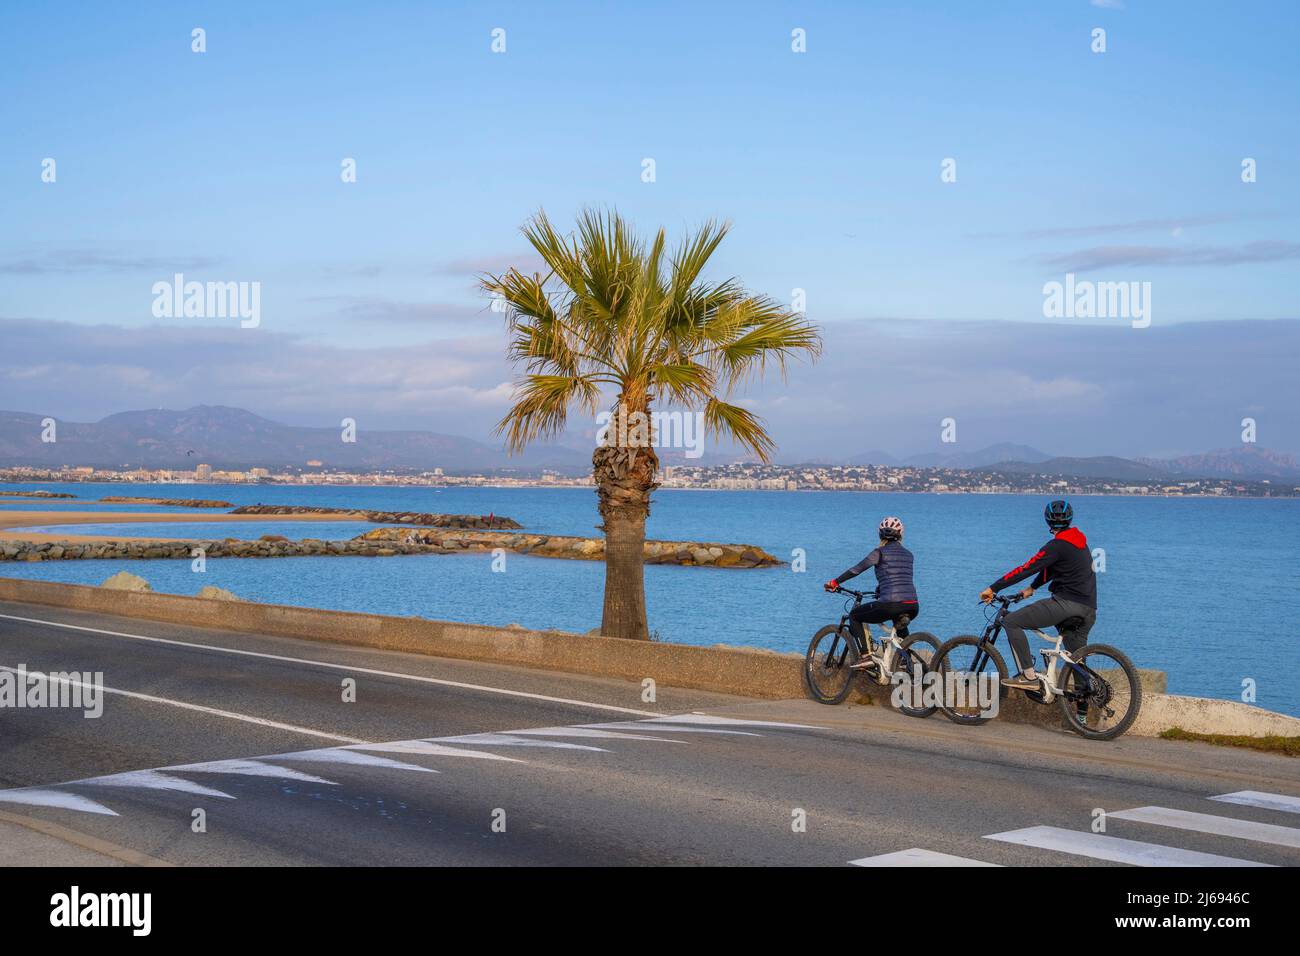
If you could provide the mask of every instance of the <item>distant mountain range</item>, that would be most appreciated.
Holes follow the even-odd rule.
[[[1079,457],[1052,456],[1028,446],[1001,443],[972,452],[918,455],[899,459],[882,452],[867,452],[847,460],[845,464],[872,464],[923,468],[932,467],[1019,475],[1034,474],[1068,477],[1142,481],[1175,480],[1193,478],[1236,479],[1254,481],[1300,481],[1300,465],[1294,456],[1250,445],[1169,459],[1140,458],[1132,459],[1111,456]]]
[[[198,406],[181,411],[158,409],[117,413],[94,423],[57,422],[56,442],[42,442],[41,414],[0,411],[0,465],[59,466],[88,466],[108,468],[193,469],[202,462],[219,469],[304,467],[308,461],[319,461],[326,470],[430,470],[438,466],[449,472],[553,469],[567,473],[590,469],[590,452],[554,445],[536,445],[512,457],[502,449],[462,437],[423,431],[391,431],[357,428],[355,443],[341,441],[341,429],[293,426],[271,421],[242,409],[222,406]]]
[[[1199,455],[1191,455],[1169,460],[1136,459],[1138,462],[1162,469],[1176,475],[1205,475],[1227,478],[1279,479],[1288,480],[1300,476],[1300,466],[1294,456],[1264,449],[1249,443],[1235,448],[1218,450]]]
[[[358,428],[355,444],[341,441],[341,429],[293,426],[269,420],[243,409],[221,406],[198,406],[181,411],[157,409],[117,413],[94,423],[57,422],[57,442],[42,442],[41,414],[0,411],[0,466],[136,468],[192,470],[202,462],[216,469],[301,468],[316,460],[326,470],[429,470],[439,467],[450,473],[554,470],[566,474],[581,474],[590,470],[590,451],[556,444],[532,446],[519,456],[509,456],[503,448],[459,436],[414,430],[395,431]],[[1300,465],[1293,456],[1248,445],[1171,459],[1100,457],[1054,457],[1027,445],[1000,443],[970,452],[933,453],[901,458],[879,451],[861,453],[840,463],[973,470],[998,473],[1142,481],[1205,478],[1300,481]],[[681,450],[660,450],[662,463],[703,466],[729,460],[722,456],[687,459]]]

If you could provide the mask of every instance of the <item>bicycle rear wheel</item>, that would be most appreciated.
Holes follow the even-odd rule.
[[[842,631],[838,625],[827,625],[814,634],[808,648],[803,671],[804,682],[812,698],[823,704],[839,704],[849,695],[856,672],[850,667],[860,659],[855,644],[847,629]]]
[[[971,726],[982,725],[993,716],[979,701],[979,692],[982,687],[987,697],[991,692],[994,701],[999,701],[1006,695],[1001,683],[1008,675],[1006,664],[995,646],[973,635],[962,635],[950,639],[941,646],[932,663],[932,669],[937,672],[942,694],[940,708],[947,717],[955,723]]]
[[[941,645],[935,636],[926,632],[918,632],[904,639],[894,664],[894,673],[904,672],[906,676],[901,685],[896,684],[890,698],[897,702],[900,698],[907,703],[896,703],[897,709],[906,715],[923,718],[931,716],[938,707],[931,705],[924,707],[925,675],[931,671],[932,662]]]
[[[1066,721],[1072,730],[1085,738],[1097,740],[1111,740],[1125,733],[1137,718],[1142,703],[1142,689],[1136,669],[1126,654],[1113,646],[1099,644],[1085,646],[1073,654],[1075,665],[1062,662],[1062,669],[1057,681],[1060,691],[1059,704]]]

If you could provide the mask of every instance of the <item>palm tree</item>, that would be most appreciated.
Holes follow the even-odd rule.
[[[645,526],[659,463],[650,415],[653,402],[663,401],[700,415],[706,435],[729,438],[766,462],[775,447],[760,418],[728,400],[737,387],[776,366],[783,375],[788,358],[818,355],[821,344],[817,328],[804,317],[769,298],[746,292],[734,278],[711,283],[700,276],[730,226],[710,221],[668,255],[663,228],[647,246],[617,213],[588,210],[579,215],[576,235],[560,236],[542,211],[521,229],[549,272],[526,275],[513,268],[499,276],[483,275],[481,288],[504,303],[510,340],[508,356],[524,373],[515,383],[514,405],[497,426],[513,452],[537,438],[555,436],[565,429],[571,408],[594,416],[613,395],[608,427],[593,454],[593,472],[605,540],[606,577],[601,633],[607,636],[648,640],[643,561]]]

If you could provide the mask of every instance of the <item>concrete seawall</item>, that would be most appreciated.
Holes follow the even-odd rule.
[[[625,640],[568,633],[396,617],[108,589],[78,585],[0,578],[0,599],[178,624],[263,634],[631,680],[761,698],[800,698],[806,696],[801,677],[802,654],[785,654],[748,648],[708,647]],[[1199,733],[1300,736],[1300,719],[1233,702],[1165,694],[1163,672],[1143,670],[1144,700],[1141,716],[1130,733],[1151,737],[1175,726]],[[1005,701],[998,719],[1061,726],[1057,706],[1040,706],[1016,697]],[[887,688],[863,685],[858,701],[888,705]]]

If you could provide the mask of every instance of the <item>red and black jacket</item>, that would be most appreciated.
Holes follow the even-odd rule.
[[[1001,577],[990,586],[995,592],[1032,576],[1031,588],[1037,589],[1047,582],[1053,596],[1079,603],[1095,609],[1097,605],[1096,590],[1096,579],[1091,556],[1084,533],[1074,528],[1067,528],[1057,533],[1030,559]]]

